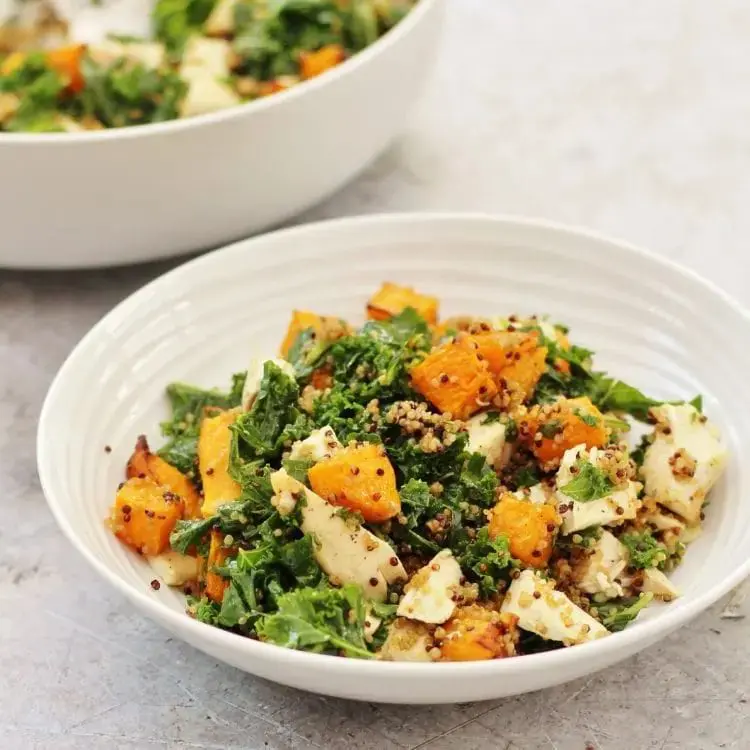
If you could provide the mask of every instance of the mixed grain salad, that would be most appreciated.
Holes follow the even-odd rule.
[[[0,132],[73,132],[160,122],[224,109],[284,90],[327,71],[376,41],[407,14],[415,0],[157,0],[152,13],[153,39],[114,36],[98,44],[85,45],[71,42],[49,49],[35,50],[27,35],[4,35],[0,25]],[[52,28],[56,44],[64,37],[64,22],[53,23],[45,16],[39,28]]]
[[[717,431],[702,413],[700,397],[689,403],[655,401],[628,384],[592,368],[592,352],[571,343],[566,327],[538,317],[438,319],[438,299],[386,282],[366,304],[368,321],[361,327],[308,311],[294,311],[278,355],[234,376],[229,391],[204,390],[176,382],[167,387],[173,417],[161,426],[167,442],[155,453],[140,436],[108,519],[117,537],[146,558],[155,572],[154,589],[164,583],[185,588],[188,614],[205,623],[288,648],[360,658],[415,661],[459,661],[504,658],[583,643],[626,628],[651,601],[670,601],[680,594],[668,577],[700,530],[707,495],[723,471],[728,456]],[[644,425],[642,439],[630,437],[638,422]]]

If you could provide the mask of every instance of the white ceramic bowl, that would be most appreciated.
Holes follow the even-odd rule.
[[[602,669],[654,643],[716,601],[750,571],[750,470],[743,464],[750,439],[750,351],[740,343],[750,340],[750,317],[727,296],[692,273],[641,250],[588,233],[537,221],[462,215],[399,215],[348,219],[296,228],[246,241],[192,261],[154,281],[115,308],[78,344],[53,383],[41,414],[38,439],[39,472],[48,501],[65,534],[100,573],[141,610],[179,637],[221,660],[262,677],[312,691],[370,701],[429,703],[488,699],[543,688]],[[685,595],[670,605],[649,609],[628,630],[589,644],[550,653],[489,662],[428,664],[366,662],[296,652],[249,640],[194,621],[184,614],[182,596],[163,587],[156,593],[148,585],[153,576],[146,564],[112,537],[103,522],[137,434],[145,432],[157,439],[159,421],[167,416],[163,387],[174,378],[207,385],[223,385],[254,356],[275,353],[293,306],[355,319],[361,318],[366,297],[383,279],[409,283],[440,298],[444,315],[546,312],[571,326],[573,340],[597,351],[596,363],[658,397],[676,399],[704,393],[705,411],[720,427],[733,455],[727,472],[713,492],[703,535],[693,544],[675,578]]]
[[[160,124],[77,134],[0,134],[0,267],[39,268],[88,267],[132,263],[215,247],[279,223],[332,194],[376,157],[399,132],[433,65],[445,0],[420,0],[403,21],[376,43],[326,74],[271,97],[217,113]]]

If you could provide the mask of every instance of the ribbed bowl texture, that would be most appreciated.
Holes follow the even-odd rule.
[[[144,613],[193,646],[243,670],[302,689],[362,700],[410,703],[463,702],[507,696],[554,685],[606,667],[656,642],[717,600],[750,573],[750,476],[741,447],[750,445],[750,316],[719,290],[688,271],[647,252],[585,232],[540,221],[475,215],[406,214],[346,219],[294,228],[242,242],[189,262],[149,284],[116,307],[85,336],[62,367],[50,389],[41,415],[38,438],[38,469],[50,507],[65,534],[99,572]],[[226,388],[232,373],[246,368],[255,357],[275,355],[293,307],[362,321],[365,299],[385,280],[408,284],[441,298],[441,315],[545,314],[571,327],[571,340],[596,352],[595,364],[659,399],[688,399],[703,393],[705,413],[719,426],[732,454],[728,469],[711,496],[703,535],[691,546],[674,579],[685,595],[671,604],[649,608],[628,630],[599,641],[555,652],[489,662],[436,664],[366,662],[290,651],[211,628],[185,616],[183,595],[166,588],[152,591],[150,567],[113,537],[103,523],[138,433],[148,433],[154,446],[159,444],[159,422],[169,416],[163,387],[172,380]]]

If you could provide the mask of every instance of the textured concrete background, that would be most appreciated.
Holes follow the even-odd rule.
[[[127,294],[168,266],[164,264],[114,272],[55,274],[0,273],[0,583],[0,748],[27,750],[190,748],[324,748],[556,750],[695,750],[750,747],[750,641],[747,621],[721,619],[718,607],[660,645],[617,668],[553,690],[501,702],[434,708],[380,707],[317,697],[278,687],[223,666],[171,638],[137,614],[92,573],[57,530],[43,500],[36,477],[34,439],[40,403],[57,366],[90,325]],[[750,306],[750,274],[746,249],[750,226],[750,45],[750,7],[745,0],[450,0],[444,48],[433,85],[400,141],[357,181],[306,219],[382,210],[473,209],[532,214],[592,227],[651,247],[694,267]]]

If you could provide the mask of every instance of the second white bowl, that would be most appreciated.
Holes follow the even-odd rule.
[[[259,231],[295,215],[337,190],[376,157],[397,133],[420,94],[432,66],[439,37],[444,0],[420,0],[402,22],[381,39],[332,71],[280,94],[226,111],[166,123],[87,133],[43,134],[0,134],[0,267],[35,268],[89,267],[133,263],[214,247]]]

